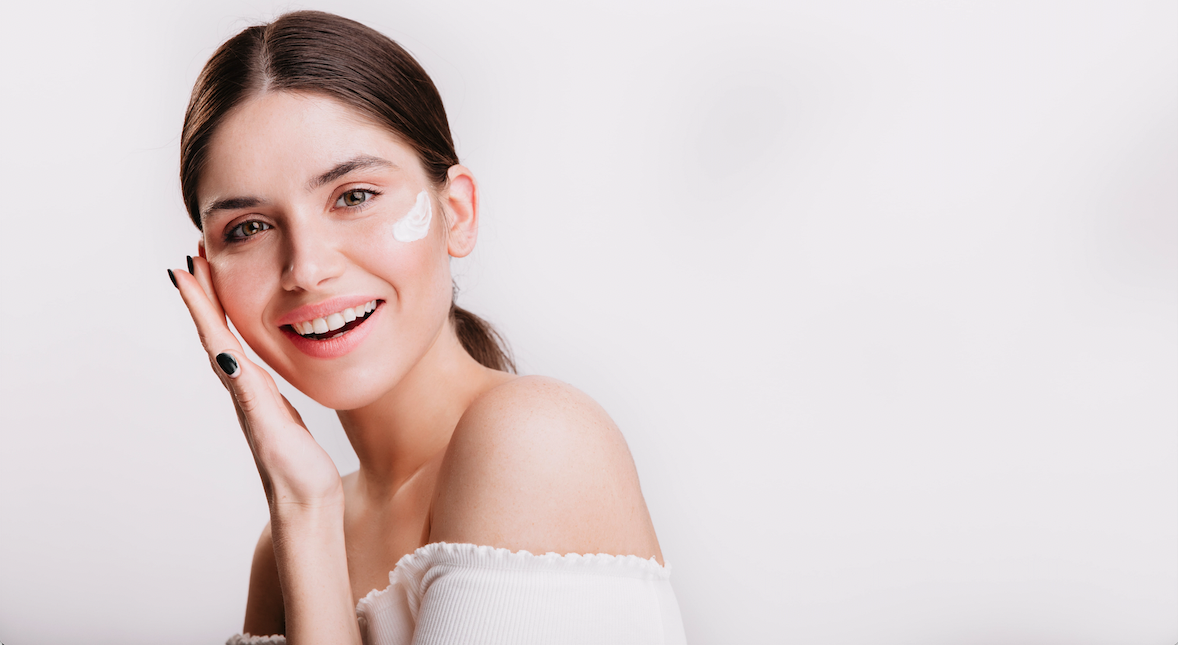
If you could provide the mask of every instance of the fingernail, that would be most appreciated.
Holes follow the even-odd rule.
[[[170,279],[173,285],[178,289],[178,284],[174,274],[172,270],[168,268],[167,272]]]
[[[194,275],[194,267],[193,258],[190,256],[186,256],[187,262],[187,266],[189,273]]]
[[[235,378],[239,372],[239,365],[232,355],[224,352],[216,355],[216,360],[220,368],[231,378]]]

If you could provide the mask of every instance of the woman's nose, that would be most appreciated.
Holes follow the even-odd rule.
[[[345,258],[332,244],[328,231],[315,230],[311,225],[297,225],[288,228],[286,237],[287,249],[281,280],[282,287],[288,291],[312,291],[323,287],[327,283],[343,274],[346,264]]]

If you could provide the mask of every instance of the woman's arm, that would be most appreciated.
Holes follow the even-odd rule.
[[[285,634],[285,623],[282,593],[272,540],[271,527],[268,522],[257,542],[251,568],[243,632],[255,635],[266,635]]]
[[[202,258],[190,259],[195,275],[178,270],[169,272],[193,318],[215,374],[230,393],[245,437],[252,451],[270,507],[273,551],[283,599],[287,642],[293,644],[361,643],[352,602],[343,533],[343,487],[334,463],[309,434],[297,412],[281,394],[268,372],[249,361],[237,339],[229,330],[211,280],[207,262]]]
[[[536,553],[603,553],[654,558],[662,564],[662,555],[640,488],[637,473],[623,436],[603,409],[583,393],[559,381],[538,377],[521,377],[487,392],[472,404],[456,427],[440,472],[431,523],[430,542],[471,543]]]
[[[313,506],[294,504],[271,506],[271,522],[274,539],[274,552],[279,574],[285,611],[287,640],[290,645],[342,643],[357,644],[361,642],[347,567],[343,525],[343,503],[342,492],[338,503]]]

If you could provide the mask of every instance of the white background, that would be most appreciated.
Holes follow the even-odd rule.
[[[360,20],[402,42],[432,74],[447,104],[460,155],[480,179],[484,202],[479,249],[456,266],[463,303],[505,331],[527,372],[556,376],[590,393],[612,414],[630,441],[692,643],[1173,644],[1178,638],[1178,4],[1171,2],[974,2],[649,3],[349,2],[306,4],[209,0],[193,2],[22,3],[5,9],[0,32],[0,193],[3,197],[0,407],[0,639],[5,643],[218,643],[241,628],[250,554],[268,514],[249,452],[165,267],[181,267],[198,240],[178,197],[178,134],[191,83],[213,49],[239,29],[291,8],[323,8]],[[294,392],[292,399],[345,473],[357,465],[333,414]]]

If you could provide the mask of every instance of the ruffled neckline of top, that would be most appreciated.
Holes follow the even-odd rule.
[[[633,555],[591,554],[568,553],[563,555],[551,552],[538,556],[525,550],[513,551],[509,549],[466,543],[437,542],[425,545],[402,557],[389,574],[390,585],[384,589],[374,589],[357,603],[357,612],[372,605],[400,583],[412,595],[428,567],[440,564],[489,569],[526,570],[572,573],[580,572],[657,580],[668,580],[670,575],[670,565],[660,565],[653,557],[646,559]]]

